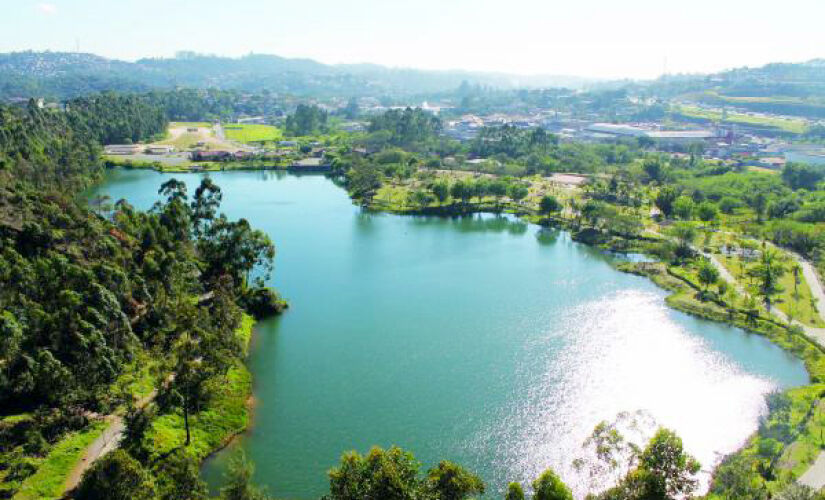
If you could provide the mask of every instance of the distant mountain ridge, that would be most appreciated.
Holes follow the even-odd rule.
[[[272,55],[252,54],[238,58],[222,57],[184,52],[173,58],[147,58],[132,62],[109,59],[92,54],[55,52],[18,52],[0,54],[0,98],[23,98],[35,96],[66,98],[90,92],[108,90],[141,90],[183,87],[234,89],[252,91],[267,89],[274,91],[315,95],[387,95],[433,93],[453,90],[466,81],[471,84],[503,88],[528,87],[562,87],[581,88],[594,80],[569,76],[523,76],[465,71],[437,71],[387,67],[371,64],[353,64],[327,65],[310,59],[288,58]]]

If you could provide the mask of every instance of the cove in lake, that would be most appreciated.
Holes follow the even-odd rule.
[[[676,430],[707,473],[723,455],[736,450],[755,429],[765,409],[764,394],[780,388],[806,384],[809,380],[801,362],[764,339],[729,326],[697,319],[665,307],[665,293],[646,279],[621,273],[609,266],[612,257],[572,241],[565,232],[547,231],[511,218],[488,215],[451,219],[368,214],[353,205],[344,191],[322,176],[299,177],[268,172],[211,173],[224,192],[222,211],[232,218],[244,217],[271,236],[278,249],[273,283],[292,305],[282,317],[259,323],[248,363],[254,375],[256,407],[253,426],[248,433],[204,465],[204,477],[216,486],[233,447],[242,446],[256,465],[255,480],[278,497],[315,498],[327,491],[326,471],[348,450],[396,444],[414,452],[427,468],[441,459],[453,460],[480,474],[488,485],[488,497],[498,497],[508,481],[529,482],[548,466],[554,467],[580,497],[588,488],[605,486],[572,468],[572,461],[582,455],[582,443],[600,420],[613,420],[623,411],[654,423],[641,431],[649,437],[657,424]],[[98,191],[145,209],[156,200],[159,185],[171,177],[150,171],[113,170]],[[195,189],[201,174],[174,174]]]

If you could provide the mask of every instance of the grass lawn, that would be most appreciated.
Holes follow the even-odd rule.
[[[214,380],[211,389],[213,396],[207,407],[190,417],[191,444],[186,448],[186,452],[199,462],[226,444],[232,437],[246,429],[249,423],[250,413],[247,403],[252,387],[252,376],[244,364],[240,361],[228,371],[226,379]],[[153,454],[157,456],[184,446],[186,436],[182,412],[178,412],[162,415],[155,419],[146,437]],[[250,342],[255,321],[251,316],[244,314],[241,324],[236,333],[247,349]]]
[[[82,431],[69,434],[55,445],[40,464],[36,473],[25,480],[15,498],[23,500],[34,499],[55,499],[63,497],[64,485],[69,474],[75,465],[80,459],[84,451],[103,431],[107,425],[106,421],[99,420],[90,424],[88,428]]]
[[[804,133],[807,129],[807,122],[801,119],[783,118],[779,117],[728,112],[726,120],[722,120],[722,112],[720,111],[705,109],[693,106],[683,106],[679,107],[679,112],[685,116],[704,119],[714,121],[723,121],[731,123],[739,123],[749,125],[774,127],[784,131],[799,134]]]
[[[203,134],[199,132],[183,132],[177,135],[172,136],[156,144],[172,146],[179,151],[188,150],[196,147],[199,142],[206,142],[207,137]]]
[[[808,326],[825,327],[825,323],[811,303],[811,291],[802,273],[798,274],[801,282],[798,286],[798,301],[794,295],[794,279],[793,274],[789,269],[780,280],[780,285],[784,290],[781,294],[774,298],[774,306],[787,315]],[[717,255],[720,261],[745,289],[755,295],[754,287],[750,285],[751,280],[747,275],[748,269],[756,264],[756,262],[744,262],[744,268],[742,259],[736,256]],[[793,262],[789,256],[789,263]]]
[[[251,374],[243,364],[239,363],[229,370],[226,380],[216,380],[213,389],[213,397],[207,408],[190,417],[191,444],[185,449],[196,461],[202,461],[210,454],[224,445],[233,436],[247,428],[250,413],[246,403],[250,393],[252,380]],[[185,429],[182,413],[176,412],[160,416],[152,423],[152,427],[147,433],[147,439],[153,454],[157,456],[183,446],[185,442]]]
[[[245,143],[256,142],[261,142],[280,141],[283,137],[282,131],[278,128],[270,125],[252,124],[227,124],[223,126],[225,133],[227,139]]]

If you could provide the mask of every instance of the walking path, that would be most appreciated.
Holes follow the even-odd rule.
[[[67,492],[75,488],[80,482],[84,474],[92,465],[95,461],[104,456],[118,447],[125,431],[125,423],[122,415],[116,414],[110,414],[104,418],[108,423],[108,425],[101,435],[87,447],[83,454],[81,459],[74,467],[67,478],[64,484],[64,492]],[[154,389],[150,394],[139,400],[135,405],[139,408],[143,408],[155,399],[156,393]]]
[[[812,466],[799,478],[797,482],[803,485],[809,486],[815,490],[821,490],[825,484],[825,452],[820,452],[820,454]]]
[[[821,318],[825,321],[825,290],[813,265],[797,253],[784,249],[780,249],[792,256],[801,266],[803,275],[809,286],[812,295],[821,306],[817,309]],[[818,491],[825,488],[825,451],[821,451],[815,462],[796,482],[810,487]],[[699,248],[691,245],[692,250],[708,259],[720,273],[720,277],[736,290],[741,296],[748,296],[749,294],[740,283],[713,254],[705,252]],[[825,349],[825,328],[817,328],[808,326],[794,320],[792,324],[801,327],[807,337]],[[787,324],[789,318],[781,311],[776,308],[771,308],[771,314]],[[648,229],[649,232],[663,238],[674,239]]]

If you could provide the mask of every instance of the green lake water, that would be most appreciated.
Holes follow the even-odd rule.
[[[396,444],[412,451],[427,469],[441,459],[455,460],[482,475],[493,499],[510,480],[528,481],[552,465],[580,496],[589,488],[603,487],[608,478],[593,480],[570,465],[574,458],[585,456],[581,444],[600,420],[617,421],[644,439],[660,424],[676,430],[707,473],[721,455],[737,448],[758,425],[766,393],[779,388],[804,384],[809,380],[802,363],[762,338],[728,326],[700,320],[666,308],[663,292],[646,279],[614,271],[607,255],[572,241],[566,233],[546,230],[508,218],[488,215],[452,219],[369,214],[352,205],[345,191],[322,176],[295,176],[265,172],[211,173],[224,192],[223,211],[231,218],[243,217],[269,234],[278,248],[273,283],[292,305],[282,317],[259,323],[248,363],[253,373],[256,404],[253,427],[238,442],[206,463],[203,474],[212,486],[218,485],[229,454],[240,445],[256,465],[255,480],[280,498],[315,498],[326,492],[326,471],[348,450]],[[157,187],[171,176],[150,171],[113,170],[98,191],[146,209],[157,199]],[[202,174],[176,174],[193,192]]]

